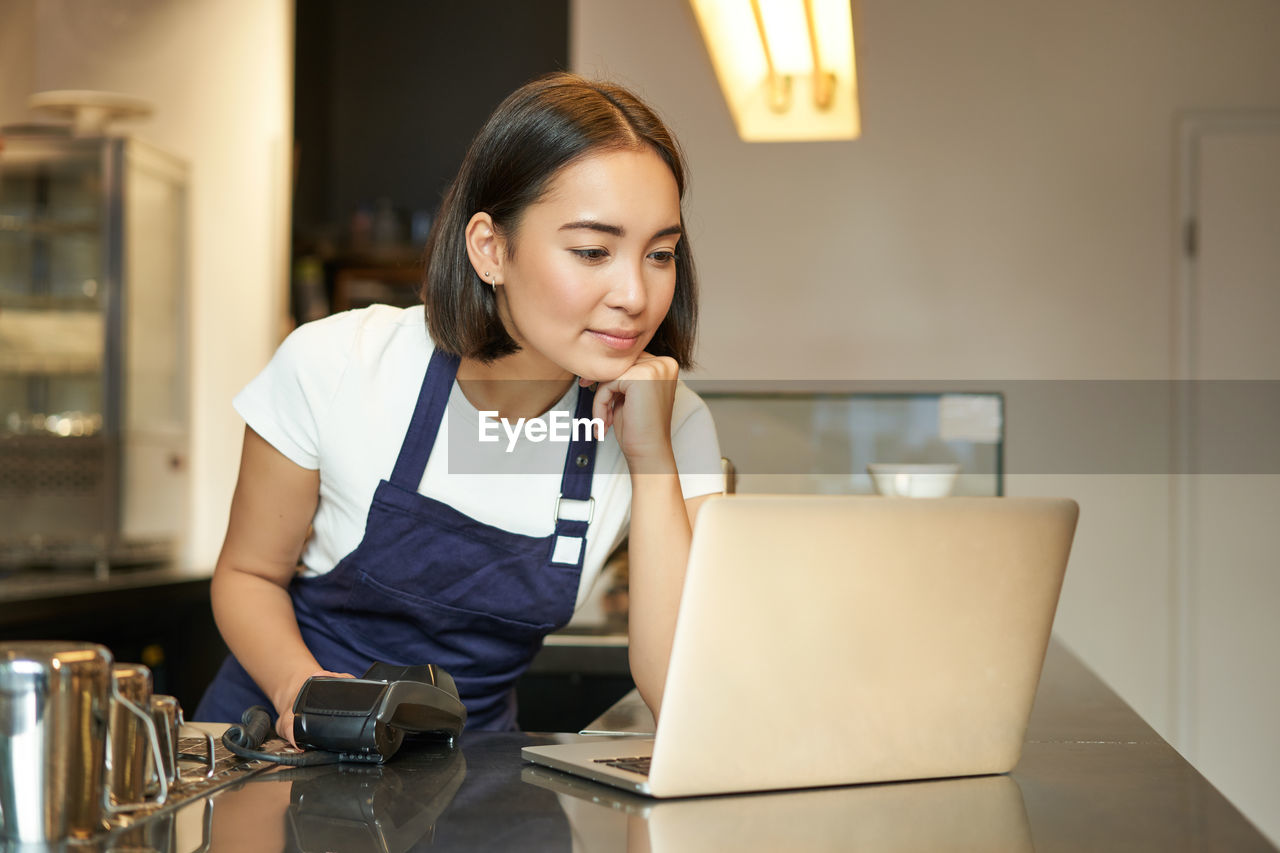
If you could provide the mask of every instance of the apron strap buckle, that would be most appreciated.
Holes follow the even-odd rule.
[[[554,521],[558,522],[562,520],[590,523],[593,519],[595,502],[595,497],[590,497],[586,500],[565,498],[562,494],[556,501]],[[567,514],[561,515],[562,508],[568,511]]]

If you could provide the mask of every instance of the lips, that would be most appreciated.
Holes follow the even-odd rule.
[[[634,346],[641,336],[641,332],[637,330],[621,329],[588,329],[590,334],[610,348],[618,350],[626,350]]]

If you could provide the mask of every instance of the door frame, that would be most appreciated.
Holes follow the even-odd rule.
[[[1173,709],[1171,738],[1193,765],[1198,757],[1198,721],[1196,712],[1198,638],[1195,631],[1198,588],[1193,556],[1196,543],[1193,520],[1198,517],[1197,495],[1190,478],[1197,470],[1194,440],[1198,343],[1196,332],[1196,303],[1199,247],[1201,142],[1205,137],[1222,134],[1280,133],[1280,111],[1268,110],[1195,111],[1178,115],[1175,133],[1177,184],[1173,237],[1175,256],[1173,293],[1171,367],[1174,380],[1170,507],[1171,596],[1173,603],[1170,631],[1170,699]]]

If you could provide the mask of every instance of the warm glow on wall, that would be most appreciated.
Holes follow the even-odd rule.
[[[851,0],[691,0],[705,42],[708,48],[722,89],[741,138],[747,141],[789,141],[855,139],[860,132]]]

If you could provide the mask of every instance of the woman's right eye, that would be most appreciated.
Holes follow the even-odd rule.
[[[601,261],[607,258],[608,253],[604,248],[571,249],[570,251],[584,260],[594,262]]]

